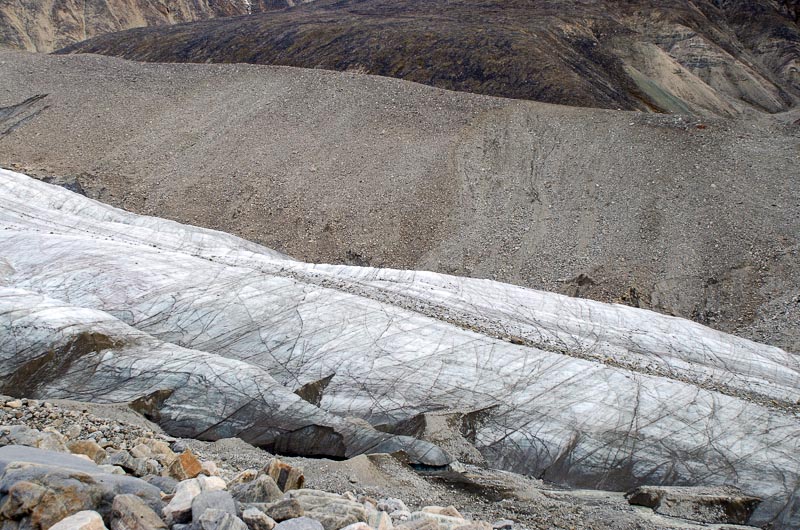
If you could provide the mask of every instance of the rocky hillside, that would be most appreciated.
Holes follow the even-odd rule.
[[[230,232],[307,261],[419,269],[490,279],[609,302],[615,301],[689,318],[722,330],[800,352],[800,188],[797,184],[799,117],[756,115],[751,119],[699,121],[684,117],[570,108],[451,92],[384,78],[354,74],[243,65],[188,65],[144,64],[94,56],[46,56],[6,52],[0,58],[0,164],[16,167],[129,210]]]
[[[99,35],[137,27],[170,25],[176,23],[247,14],[294,5],[294,0],[42,0],[21,2],[8,1],[0,2],[0,46],[39,52],[48,52]]]
[[[718,332],[692,322],[639,309],[584,300],[499,283],[424,272],[305,264],[230,235],[125,212],[17,173],[0,170],[0,380],[3,392],[40,399],[66,398],[101,403],[126,403],[172,435],[211,440],[234,437],[282,454],[337,458],[401,451],[408,465],[443,472],[462,463],[521,473],[567,486],[620,491],[644,485],[724,486],[734,484],[753,500],[749,523],[795,529],[800,522],[797,483],[800,478],[800,359],[785,351]]]
[[[797,3],[773,0],[739,0],[720,2],[709,0],[650,0],[587,2],[576,0],[533,2],[526,0],[327,0],[300,8],[240,19],[216,20],[176,27],[149,28],[104,36],[71,46],[65,52],[93,52],[140,60],[166,62],[242,62],[359,71],[420,82],[447,89],[580,106],[666,112],[710,111],[722,115],[736,114],[744,107],[777,113],[795,105],[800,95],[800,29],[797,22]]]

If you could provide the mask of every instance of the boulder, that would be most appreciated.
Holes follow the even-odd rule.
[[[385,498],[378,501],[377,505],[377,509],[383,511],[390,513],[398,511],[407,511],[408,509],[404,502],[402,500],[394,498]]]
[[[422,511],[418,511],[413,513],[397,528],[411,529],[418,530],[422,529],[441,530],[452,530],[472,523],[463,518],[437,514]]]
[[[392,520],[388,513],[374,509],[367,508],[367,524],[375,530],[393,530],[393,525]]]
[[[290,519],[298,518],[304,516],[305,514],[303,506],[295,499],[288,498],[269,504],[263,504],[263,511],[270,517],[277,522],[281,522]]]
[[[260,474],[252,481],[240,483],[231,487],[231,492],[236,500],[243,503],[267,503],[279,500],[283,497],[283,493],[271,476],[264,474]]]
[[[185,523],[191,520],[192,512],[192,504],[195,498],[203,492],[222,490],[226,488],[226,484],[221,478],[215,477],[201,477],[185,480],[177,484],[174,495],[167,506],[162,511],[164,517],[170,525],[177,523]]]
[[[737,488],[731,486],[711,487],[679,487],[657,486],[640,486],[629,491],[625,496],[631,505],[639,505],[651,508],[658,514],[688,519],[705,523],[745,525],[761,501],[759,498],[747,495]]]
[[[298,517],[281,522],[275,526],[275,530],[324,530],[323,525],[317,520],[307,517]]]
[[[0,511],[14,519],[29,517],[34,527],[47,528],[64,518],[79,511],[95,510],[104,515],[110,514],[114,497],[120,494],[135,494],[153,509],[160,509],[162,503],[158,489],[134,477],[107,474],[96,464],[72,455],[19,446],[0,447],[0,497],[4,498]]]
[[[374,530],[371,526],[366,523],[362,522],[357,522],[359,523],[354,523],[347,526],[342,529],[343,530]]]
[[[453,505],[445,507],[437,506],[427,506],[422,508],[422,512],[459,518],[464,520],[464,518]]]
[[[235,485],[242,484],[254,480],[260,474],[259,470],[255,469],[247,469],[240,472],[236,475],[229,482],[229,487],[231,488]]]
[[[141,438],[136,441],[138,442],[130,451],[133,456],[137,458],[154,459],[161,465],[168,467],[174,462],[177,456],[171,449],[169,445],[164,441],[146,438]]]
[[[148,475],[141,478],[151,484],[157,487],[166,494],[173,494],[178,483],[179,482],[171,477],[167,477],[158,475]]]
[[[206,511],[211,509],[232,514],[237,516],[237,510],[235,500],[228,491],[221,490],[203,492],[196,496],[192,502],[192,520],[197,521]]]
[[[305,482],[305,478],[302,469],[297,467],[292,466],[281,461],[278,459],[274,458],[270,460],[262,471],[271,477],[280,489],[284,492],[297,489],[303,489]]]
[[[246,509],[242,513],[242,519],[246,524],[250,530],[273,530],[277,523],[262,511],[256,508],[251,507]]]
[[[75,440],[67,443],[67,447],[72,454],[88,456],[91,460],[98,464],[102,464],[108,458],[105,450],[93,440]]]
[[[44,432],[21,425],[5,426],[0,429],[0,446],[16,445],[32,447],[59,452],[70,452],[66,444],[67,438],[60,434],[55,432]]]
[[[121,467],[127,472],[136,476],[141,477],[152,474],[157,474],[160,470],[158,464],[154,460],[143,458],[136,458],[129,451],[122,450],[111,453],[104,462],[107,465],[115,465]]]
[[[49,528],[52,530],[107,530],[107,529],[100,514],[94,511],[81,511],[63,519]]]
[[[197,521],[197,526],[201,530],[248,530],[247,525],[240,519],[234,515],[224,511],[212,509],[208,509],[204,513]]]
[[[176,457],[175,460],[168,466],[168,475],[178,480],[185,480],[197,477],[202,471],[202,464],[191,451],[187,450]]]
[[[128,494],[124,494],[115,496],[112,504],[111,521],[110,525],[112,530],[155,530],[166,529],[167,525],[163,522],[156,512],[153,510],[137,496]]]
[[[296,500],[300,503],[306,515],[319,521],[326,530],[337,530],[357,522],[366,522],[367,516],[365,507],[361,504],[336,494],[309,489],[291,490],[287,494],[288,498]]]

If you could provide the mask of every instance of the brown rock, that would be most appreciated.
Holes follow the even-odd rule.
[[[52,530],[107,530],[102,518],[96,511],[81,511],[63,519],[56,524],[49,527]]]
[[[250,530],[272,530],[276,525],[276,521],[275,521],[259,509],[251,507],[246,509],[242,512],[242,519],[247,525]]]
[[[285,499],[269,505],[265,505],[265,511],[267,515],[277,522],[285,521],[286,520],[301,517],[305,514],[303,507],[296,499]]]
[[[437,506],[427,506],[422,508],[422,512],[430,513],[434,514],[460,518],[462,519],[464,518],[453,505],[445,507]]]
[[[137,496],[129,494],[118,495],[113,499],[111,518],[111,530],[150,530],[167,529],[166,525],[156,513],[145,503]]]
[[[304,474],[301,468],[294,467],[279,460],[274,458],[270,460],[262,471],[271,477],[283,492],[296,489],[302,489],[305,482]]]
[[[107,457],[106,451],[94,441],[90,440],[76,440],[74,441],[68,442],[67,446],[71,453],[78,455],[84,455],[88,457],[98,464],[103,463]]]
[[[180,454],[172,463],[168,469],[168,474],[177,480],[181,481],[197,477],[202,471],[202,464],[191,451],[187,450]]]

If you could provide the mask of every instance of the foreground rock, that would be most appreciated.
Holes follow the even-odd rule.
[[[776,520],[791,527],[800,515],[793,483],[800,475],[800,423],[794,413],[800,394],[800,367],[796,358],[784,351],[726,335],[685,320],[495,283],[427,273],[303,264],[231,236],[128,214],[14,173],[4,172],[0,185],[0,242],[5,250],[0,305],[0,367],[10,387],[37,396],[88,396],[99,402],[129,402],[172,434],[216,439],[235,434],[255,444],[298,455],[347,457],[363,453],[405,451],[411,464],[443,469],[453,458],[432,443],[376,430],[367,422],[389,426],[403,422],[410,414],[448,408],[461,410],[459,431],[494,465],[564,484],[622,490],[655,480],[717,486],[735,480],[746,493],[765,499],[753,514],[753,522]],[[319,407],[294,393],[319,382]]]

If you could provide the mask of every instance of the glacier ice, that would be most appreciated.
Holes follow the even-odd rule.
[[[696,323],[643,310],[546,293],[485,280],[461,278],[427,272],[307,264],[230,235],[155,218],[134,215],[10,171],[0,170],[0,368],[3,383],[24,381],[36,395],[139,404],[172,433],[210,438],[236,435],[256,444],[313,455],[327,445],[336,456],[402,448],[423,465],[446,465],[449,456],[425,442],[378,432],[370,426],[396,422],[427,411],[455,410],[471,414],[470,439],[492,465],[575,486],[623,489],[642,484],[733,485],[765,499],[751,522],[800,526],[800,362],[795,354],[718,332]],[[316,384],[319,405],[305,401],[295,393]]]

